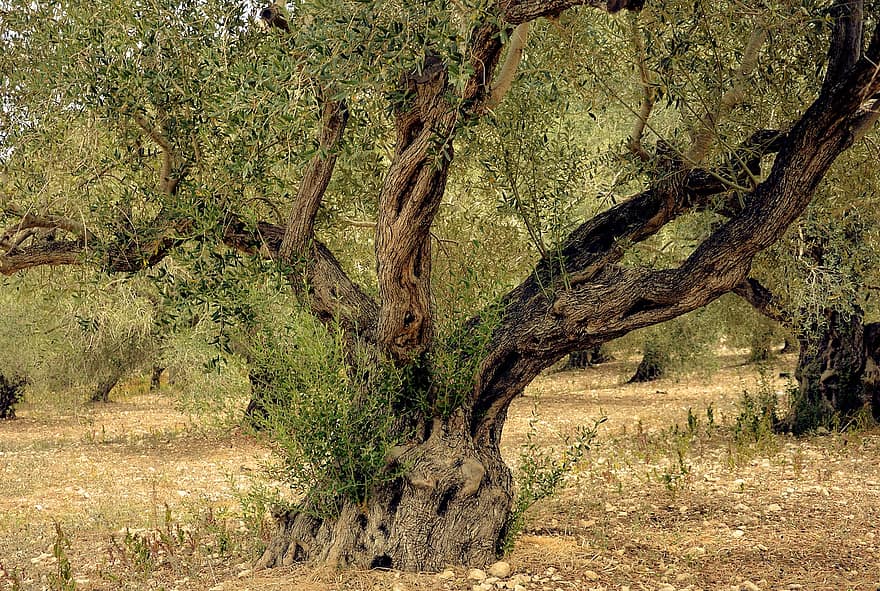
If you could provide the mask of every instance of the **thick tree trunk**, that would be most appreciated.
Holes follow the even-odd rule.
[[[23,388],[28,382],[27,378],[19,376],[13,376],[8,378],[4,375],[0,373],[0,420],[10,420],[16,417],[14,406],[23,399]]]
[[[798,390],[788,414],[781,424],[783,429],[799,434],[821,427],[832,428],[844,425],[859,412],[872,405],[875,417],[880,409],[877,396],[878,373],[874,355],[880,357],[877,347],[877,325],[869,325],[869,343],[865,338],[866,328],[863,324],[861,312],[857,310],[846,315],[830,310],[826,315],[826,321],[809,335],[801,338],[801,346],[795,375],[798,382]]]
[[[501,458],[497,445],[477,445],[466,430],[467,423],[460,414],[447,423],[436,420],[427,439],[420,444],[400,449],[397,457],[390,459],[389,470],[403,469],[404,473],[384,485],[364,503],[344,502],[337,514],[322,518],[305,508],[279,514],[276,535],[258,563],[258,567],[289,565],[300,560],[357,568],[390,568],[414,571],[437,571],[451,564],[483,566],[496,559],[507,531],[513,500],[511,473]]]

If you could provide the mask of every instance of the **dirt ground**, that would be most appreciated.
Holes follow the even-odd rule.
[[[526,528],[507,558],[513,572],[500,579],[454,566],[444,573],[342,572],[301,568],[253,572],[248,565],[266,532],[259,529],[262,508],[247,491],[264,485],[261,468],[272,457],[269,449],[237,430],[207,430],[174,410],[172,397],[132,390],[108,405],[85,405],[63,413],[44,406],[22,405],[18,420],[0,423],[0,589],[114,590],[119,589],[212,590],[387,590],[391,591],[515,589],[519,591],[596,590],[880,590],[880,429],[874,426],[800,439],[777,435],[736,436],[737,403],[743,392],[784,391],[786,383],[778,374],[791,369],[793,358],[778,359],[760,378],[755,366],[743,365],[741,356],[722,357],[718,372],[633,385],[623,384],[635,361],[617,361],[582,371],[553,373],[539,378],[511,410],[503,448],[512,465],[517,465],[528,437],[541,450],[564,450],[564,438],[579,426],[607,416],[590,451],[566,480],[558,495],[531,508]]]

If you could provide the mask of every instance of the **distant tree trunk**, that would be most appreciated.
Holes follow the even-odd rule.
[[[109,395],[112,390],[118,383],[121,378],[121,372],[114,370],[109,376],[98,384],[91,397],[91,402],[109,402]]]
[[[838,311],[827,312],[823,323],[801,340],[801,346],[795,375],[798,382],[798,390],[788,414],[781,424],[783,429],[800,434],[819,427],[831,428],[844,425],[863,409],[870,409],[875,417],[880,416],[880,402],[878,398],[880,379],[877,363],[880,359],[879,324],[863,325],[861,311],[857,309],[846,315]]]
[[[585,369],[603,363],[610,361],[613,359],[604,349],[601,345],[596,345],[587,349],[571,353],[563,370],[574,369]]]
[[[628,383],[639,383],[651,381],[661,378],[665,374],[669,361],[669,357],[666,353],[662,351],[658,345],[652,342],[648,342],[645,347],[642,360],[638,366],[635,373],[628,381]]]
[[[14,376],[7,378],[4,374],[0,374],[0,420],[10,420],[15,418],[15,405],[23,399],[23,388],[28,382],[27,378],[19,376]]]
[[[152,370],[150,384],[150,391],[156,391],[160,390],[161,386],[161,377],[163,372],[165,368],[157,365],[153,365]]]

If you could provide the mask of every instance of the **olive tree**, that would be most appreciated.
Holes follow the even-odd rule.
[[[91,3],[3,3],[4,148],[3,209],[9,224],[1,239],[0,271],[9,275],[35,266],[88,264],[119,274],[160,266],[167,256],[206,261],[230,249],[273,260],[309,316],[255,333],[274,369],[315,367],[322,357],[342,369],[321,379],[340,414],[322,424],[327,453],[313,465],[350,474],[349,486],[305,496],[302,504],[277,512],[278,530],[259,565],[282,565],[301,560],[356,566],[430,570],[452,563],[485,564],[498,554],[514,520],[515,490],[498,446],[510,404],[539,373],[566,355],[694,311],[748,281],[752,264],[804,211],[837,158],[867,134],[878,118],[880,43],[877,3],[855,0],[748,6],[740,2],[646,3],[634,0],[563,0],[307,2],[261,10],[262,28],[253,25],[237,3],[220,0],[141,4],[104,0]],[[562,124],[595,134],[592,122],[616,119],[630,122],[617,145],[625,155],[604,163],[628,171],[592,211],[556,237],[522,221],[538,250],[535,264],[510,289],[476,309],[452,331],[438,333],[435,228],[445,199],[481,175],[457,164],[457,154],[476,160],[492,131],[518,120],[525,136],[545,138]],[[639,250],[689,216],[706,216],[710,230],[679,263],[641,264]],[[352,220],[372,228],[372,266],[338,257],[330,246],[334,226],[353,236]],[[327,407],[306,397],[318,385],[293,375],[281,383],[319,418]],[[545,168],[524,178],[537,189],[568,178]],[[359,443],[351,462],[339,459],[348,438]],[[521,187],[512,179],[493,176],[486,183]],[[488,206],[474,214],[498,215]]]

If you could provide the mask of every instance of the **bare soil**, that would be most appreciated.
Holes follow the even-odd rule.
[[[260,529],[263,507],[246,499],[252,486],[268,486],[261,469],[271,457],[270,449],[238,430],[207,430],[174,409],[171,396],[147,394],[135,386],[111,404],[87,405],[63,412],[43,406],[22,405],[18,420],[0,422],[0,589],[315,590],[550,590],[869,590],[880,590],[880,428],[866,424],[847,432],[798,439],[764,433],[736,436],[735,421],[742,391],[784,393],[786,382],[777,375],[792,368],[793,358],[781,358],[764,372],[764,378],[740,356],[727,356],[718,372],[626,385],[637,360],[618,361],[582,371],[554,373],[541,377],[513,407],[505,434],[505,453],[516,466],[529,439],[539,450],[564,452],[565,436],[605,415],[594,445],[553,499],[540,502],[529,511],[526,528],[508,558],[512,574],[496,581],[454,566],[446,573],[346,572],[300,568],[253,572],[249,565],[268,531]]]

